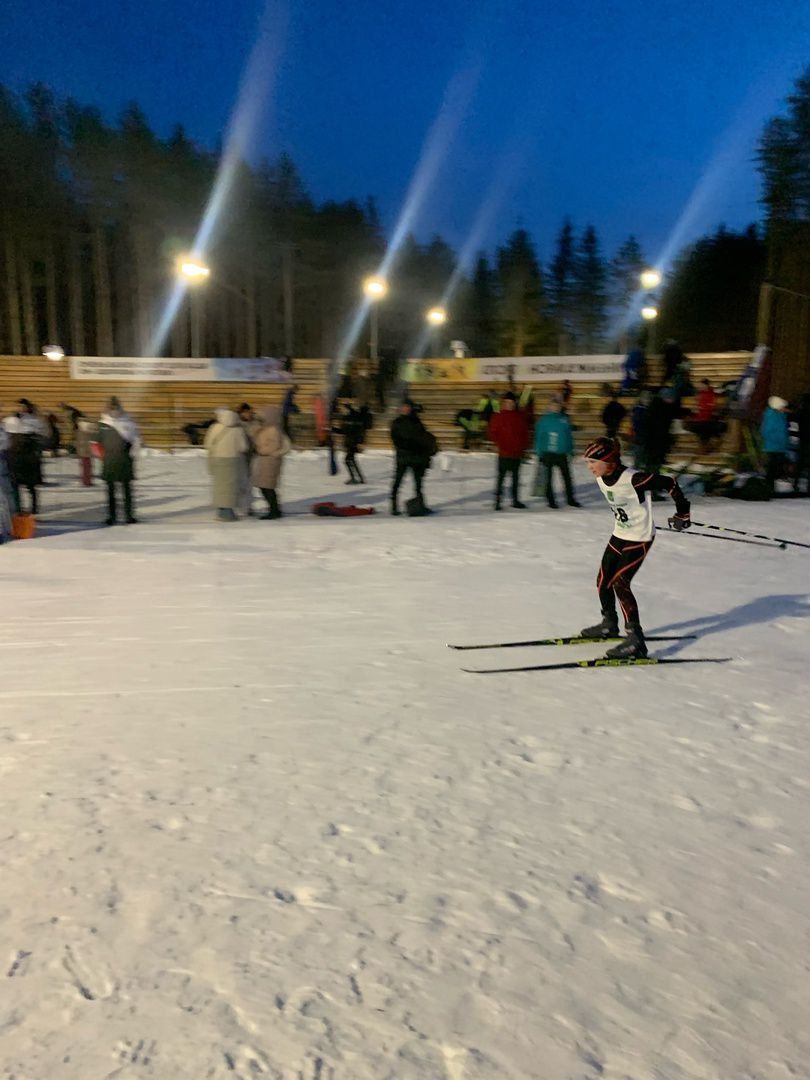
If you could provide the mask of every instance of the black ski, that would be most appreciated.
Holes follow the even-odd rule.
[[[619,636],[606,638],[598,637],[570,636],[566,637],[548,638],[541,639],[480,644],[458,645],[450,644],[446,647],[459,651],[501,648],[509,648],[547,646],[560,646],[594,644],[605,644],[624,640]],[[645,636],[645,640],[655,642],[675,641],[693,639],[698,635],[677,635],[675,636]]]
[[[490,674],[557,670],[583,668],[599,668],[606,667],[610,668],[636,666],[656,666],[664,664],[707,663],[717,663],[728,662],[732,658],[671,658],[667,657],[627,658],[604,658],[575,661],[544,665],[534,665],[506,668],[484,669],[460,669],[468,673]]]

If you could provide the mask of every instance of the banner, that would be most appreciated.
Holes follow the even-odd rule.
[[[508,381],[510,377],[517,383],[556,383],[567,379],[573,382],[615,382],[623,380],[624,355],[590,355],[583,356],[515,357],[409,360],[404,365],[404,379],[409,382],[453,382],[470,381],[498,383]]]
[[[84,357],[70,356],[70,374],[72,379],[81,380],[156,382],[160,381],[189,382],[249,382],[268,383],[293,381],[293,376],[284,370],[282,361],[275,358],[156,358],[132,357]]]
[[[589,355],[585,356],[561,356],[478,359],[477,381],[486,382],[507,382],[510,377],[519,383],[535,383],[560,382],[567,379],[573,382],[616,382],[623,378],[624,355]]]
[[[479,360],[471,358],[459,359],[413,359],[406,361],[403,371],[404,381],[413,382],[448,381],[455,382],[476,380]]]

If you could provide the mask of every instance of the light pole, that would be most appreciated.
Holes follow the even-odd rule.
[[[641,316],[648,324],[648,333],[647,350],[651,355],[656,351],[656,322],[659,313],[657,307],[651,304],[647,304],[641,310]]]
[[[649,294],[641,311],[642,318],[648,323],[647,352],[653,354],[656,350],[656,321],[659,314],[656,297],[652,294],[661,286],[662,278],[661,272],[654,268],[648,268],[643,270],[639,276],[641,287]]]
[[[183,278],[191,285],[199,285],[208,280],[211,275],[210,267],[192,256],[183,256],[177,260],[176,269],[179,276]],[[190,297],[191,325],[191,356],[198,359],[201,355],[202,333],[202,311],[200,298],[196,291]]]
[[[370,276],[363,281],[363,291],[371,306],[370,315],[370,359],[376,365],[378,358],[378,342],[379,334],[378,311],[378,302],[386,297],[388,290],[388,284],[384,278],[377,276]]]
[[[437,343],[439,328],[447,322],[448,316],[446,309],[442,306],[434,306],[425,313],[426,320],[431,332],[431,335],[434,339],[434,351]]]

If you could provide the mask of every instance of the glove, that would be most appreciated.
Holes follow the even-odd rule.
[[[673,515],[675,516],[668,518],[668,523],[671,528],[679,532],[691,527],[691,517],[690,512],[687,511],[686,513]]]

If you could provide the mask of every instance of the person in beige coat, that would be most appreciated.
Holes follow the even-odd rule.
[[[258,411],[260,425],[253,438],[255,452],[252,461],[252,484],[260,489],[268,505],[268,512],[260,516],[266,521],[282,517],[276,489],[278,485],[284,456],[289,450],[291,445],[281,426],[281,411],[278,406],[270,405]]]
[[[208,469],[212,479],[213,496],[212,501],[217,510],[217,519],[224,521],[238,521],[236,510],[243,498],[249,441],[237,413],[227,408],[220,408],[215,411],[216,421],[207,431],[204,442],[207,453]]]

